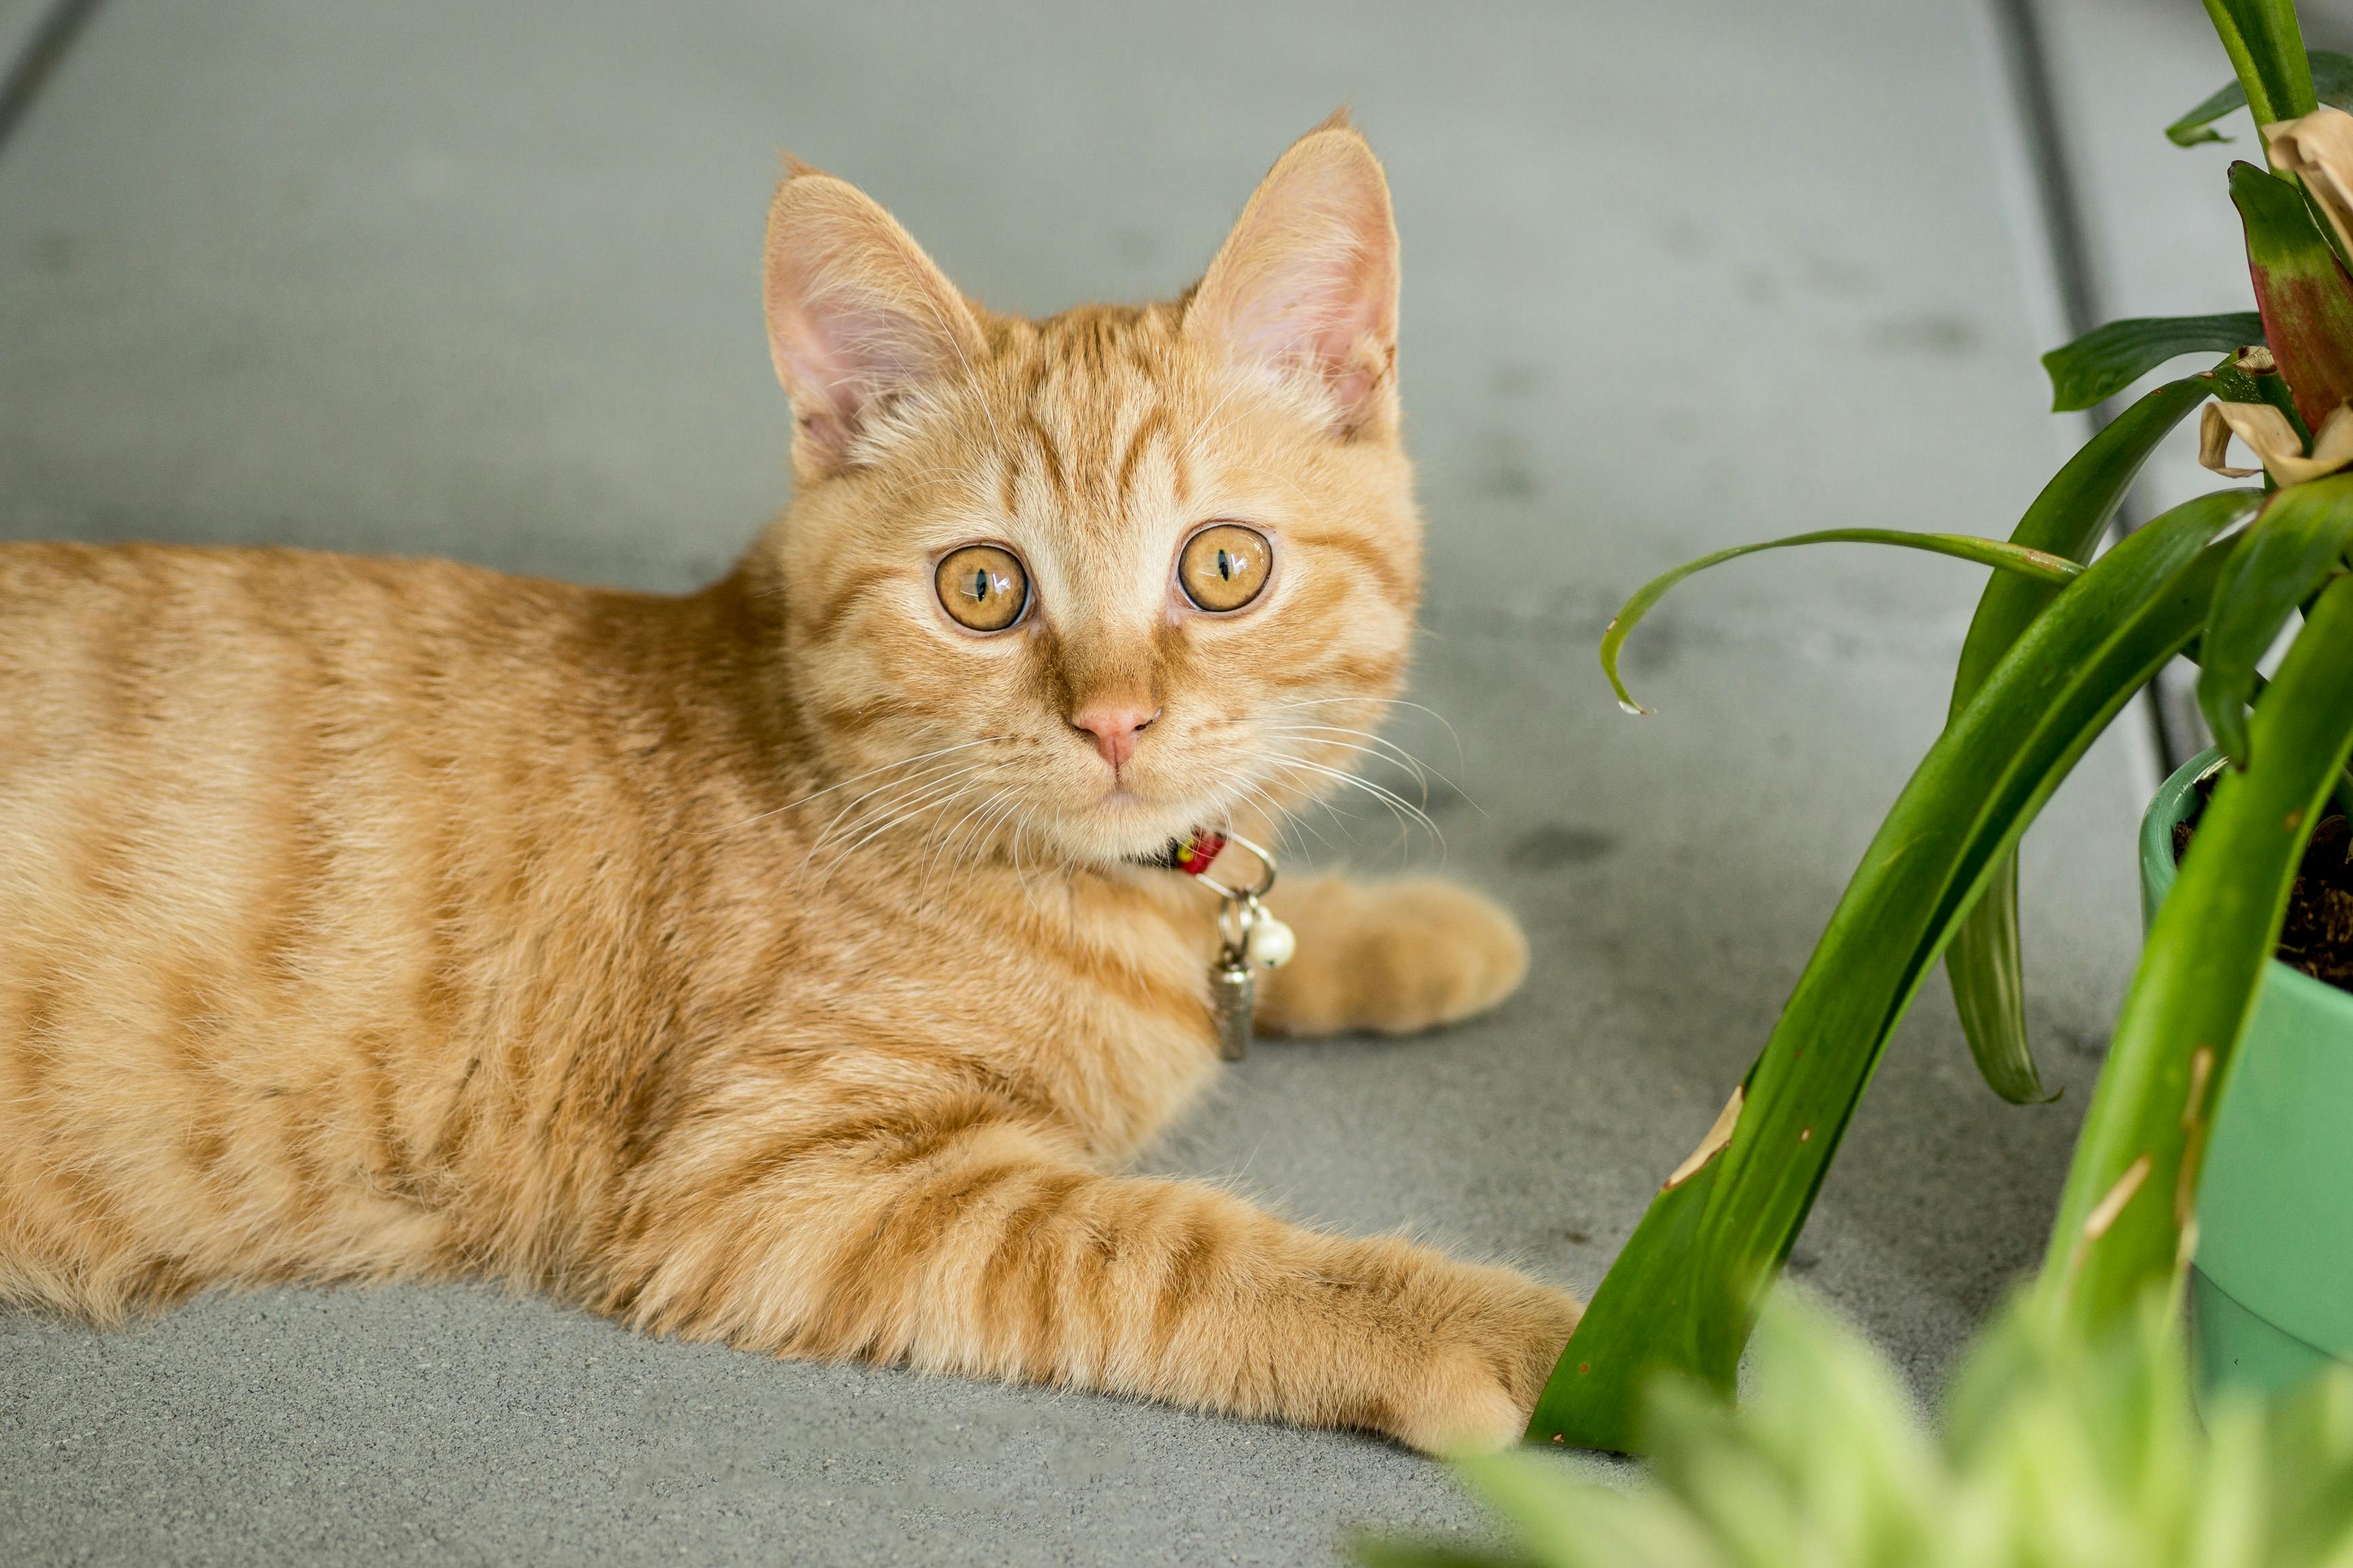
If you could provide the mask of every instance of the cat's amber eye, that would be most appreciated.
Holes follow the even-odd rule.
[[[1005,630],[1020,618],[1029,598],[1029,584],[1024,566],[1009,551],[995,545],[975,544],[954,550],[939,563],[935,574],[935,588],[942,605],[958,624],[979,633]]]
[[[1198,608],[1215,613],[1237,610],[1251,603],[1264,588],[1271,565],[1271,545],[1262,534],[1237,524],[1217,524],[1198,531],[1185,545],[1179,560],[1178,577],[1186,595]]]

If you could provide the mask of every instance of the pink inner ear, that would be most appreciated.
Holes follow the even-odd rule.
[[[1315,135],[1294,149],[1271,174],[1205,281],[1202,307],[1208,324],[1243,356],[1306,367],[1323,381],[1351,426],[1366,418],[1391,363],[1395,333],[1396,246],[1385,183],[1368,150],[1351,134]]]
[[[789,321],[779,321],[773,339],[780,374],[809,405],[801,417],[811,423],[831,423],[843,437],[853,427],[861,408],[873,397],[927,371],[902,331],[893,333],[888,311],[838,289],[832,297],[802,298]]]
[[[865,196],[829,176],[797,174],[782,187],[771,214],[765,289],[771,353],[810,447],[796,453],[820,474],[839,466],[865,416],[880,400],[954,368],[977,344],[978,331],[964,303],[909,237]]]
[[[1325,367],[1343,363],[1357,341],[1372,329],[1377,312],[1363,298],[1352,268],[1334,265],[1322,257],[1300,257],[1292,263],[1300,273],[1286,290],[1268,299],[1234,326],[1237,343],[1257,356],[1278,360],[1307,359]]]
[[[1276,213],[1264,236],[1253,236],[1263,247],[1250,292],[1238,301],[1233,320],[1236,342],[1254,353],[1274,359],[1307,358],[1329,366],[1344,363],[1361,338],[1379,331],[1390,294],[1387,268],[1367,239],[1366,227],[1386,226],[1386,208],[1352,212],[1337,202],[1320,201],[1297,213]]]

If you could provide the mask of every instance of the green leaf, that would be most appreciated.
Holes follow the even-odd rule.
[[[2143,526],[2086,569],[2032,623],[1933,746],[1882,825],[1745,1085],[1746,1101],[1726,1144],[1688,1178],[1662,1191],[1599,1289],[1539,1398],[1529,1436],[1624,1451],[1639,1444],[1638,1392],[1659,1371],[1681,1372],[1727,1397],[1757,1304],[1786,1257],[1884,1045],[1960,917],[2077,759],[2136,690],[2197,632],[2223,555],[2207,543],[2259,503],[2261,492],[2237,489],[2199,498]]]
[[[2227,352],[2263,342],[2263,321],[2258,312],[2230,312],[2205,316],[2128,319],[2110,322],[2041,357],[2053,388],[2052,412],[2071,412],[2090,408],[2120,392],[2142,375],[2170,359],[2191,353]]]
[[[2227,375],[2247,378],[2226,365],[2223,373],[2183,378],[2150,391],[2096,433],[2046,485],[2012,531],[2010,542],[2080,561],[2087,560],[2151,451]],[[2014,1104],[2050,1100],[2035,1068],[2024,1018],[2022,966],[2018,931],[2017,868],[2014,856],[2005,858],[1956,932],[1945,956],[1947,977],[1973,1058],[1989,1087]],[[1970,703],[1988,675],[2057,592],[2052,586],[2021,574],[1999,574],[1986,585],[1957,667],[1950,713],[1956,716]]]
[[[1944,955],[1949,985],[1972,1056],[1986,1083],[2003,1100],[2018,1105],[2043,1104],[2060,1098],[2058,1091],[2045,1089],[2037,1070],[2024,1021],[2022,963],[2018,919],[2018,864],[2012,854],[1998,864],[1982,894],[1957,927]]]
[[[1629,1563],[1672,1563],[1693,1568],[1731,1565],[1713,1553],[1698,1522],[1671,1510],[1659,1510],[1639,1496],[1617,1493],[1581,1480],[1551,1457],[1521,1450],[1457,1460],[1454,1472],[1504,1522],[1517,1548],[1542,1568],[1624,1568]]]
[[[2230,169],[2231,195],[2242,217],[2250,268],[2268,343],[2306,429],[2316,430],[2327,416],[2353,395],[2353,284],[2307,210],[2301,188],[2294,182],[2241,162]]]
[[[1612,1485],[1541,1454],[1507,1455],[1457,1467],[1546,1568],[2348,1568],[2353,1557],[2353,1369],[2338,1364],[2292,1396],[2269,1401],[2226,1389],[2200,1412],[2194,1403],[2179,1314],[2158,1289],[2143,1293],[2122,1329],[2085,1343],[2014,1298],[1966,1351],[1933,1433],[1901,1373],[1857,1331],[1788,1291],[1777,1292],[1759,1322],[1742,1407],[1734,1412],[1676,1380],[1664,1380],[1647,1401],[1654,1456],[1646,1479]],[[1459,1556],[1388,1558],[1402,1568],[1454,1568],[1494,1560],[1466,1542]]]
[[[2206,9],[2231,59],[2243,95],[2258,125],[2305,115],[2317,107],[2313,78],[2292,0],[2205,0]]]
[[[2079,563],[2087,561],[2146,461],[2165,437],[2216,388],[2216,376],[2200,374],[2166,384],[2142,396],[2087,441],[2039,493],[2009,537],[2012,545]],[[1950,713],[1957,716],[2022,633],[2057,594],[2058,584],[2026,574],[2004,574],[1988,582],[1957,660]]]
[[[2079,1339],[2094,1336],[2125,1315],[2143,1290],[2176,1281],[2189,1247],[2184,1241],[2209,1130],[2277,937],[2305,845],[2333,781],[2353,749],[2353,576],[2341,576],[2322,592],[2254,714],[2247,768],[2225,772],[2207,805],[2173,889],[2153,921],[2071,1168],[2037,1293],[2039,1307]]]
[[[1682,564],[1646,584],[1623,605],[1607,627],[1599,647],[1602,666],[1621,707],[1630,712],[1649,713],[1630,696],[1618,669],[1620,651],[1633,629],[1663,595],[1683,579],[1717,564],[1761,552],[1816,543],[1859,542],[1901,546],[1954,557],[2026,574],[2052,585],[2063,585],[2083,570],[2079,563],[2043,552],[1977,536],[1920,533],[1884,529],[1853,528],[1820,531],[1723,550]]]
[[[2235,79],[2165,129],[2165,135],[2178,146],[2187,147],[2204,142],[2230,140],[2212,129],[2213,122],[2247,105],[2244,89]],[[2309,50],[2306,58],[2317,102],[2353,110],[2353,58],[2335,51]]]
[[[1647,1425],[1656,1483],[1734,1549],[1724,1555],[1751,1564],[1841,1563],[1918,1564],[1933,1560],[1936,1517],[1949,1492],[1949,1476],[1912,1392],[1883,1357],[1856,1330],[1800,1306],[1792,1292],[1782,1291],[1760,1318],[1746,1408],[1730,1413],[1694,1385],[1668,1381],[1652,1392]],[[1841,1478],[1832,1490],[1819,1484],[1831,1475]]]
[[[1560,1467],[1533,1454],[1506,1452],[1456,1461],[1455,1471],[1503,1519],[1518,1542],[1539,1562],[1566,1568],[1592,1562],[1593,1537],[1579,1498],[1560,1487]]]
[[[2242,766],[2249,759],[2250,746],[2245,710],[2256,695],[2257,664],[2286,625],[2289,616],[2329,574],[2344,570],[2347,549],[2353,544],[2353,474],[2342,474],[2280,490],[2249,531],[2248,540],[2220,583],[2201,645],[2198,701],[2221,746]]]
[[[2214,122],[2246,105],[2245,91],[2235,78],[2164,129],[2167,138],[2178,146],[2186,148],[2207,142],[2227,142],[2231,139],[2213,129]],[[2315,64],[2316,89],[2318,85],[2317,60]]]

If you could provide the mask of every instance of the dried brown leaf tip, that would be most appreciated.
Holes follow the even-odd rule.
[[[2316,436],[2310,455],[2282,411],[2269,404],[2215,402],[2206,405],[2200,425],[2200,460],[2203,467],[2226,477],[2243,478],[2267,471],[2282,486],[2302,483],[2332,473],[2353,462],[2353,408],[2342,404],[2327,416]],[[2261,468],[2233,467],[2228,462],[2228,445],[2234,435],[2258,458]]]
[[[2274,166],[2300,179],[2316,205],[2327,218],[2344,251],[2353,255],[2353,114],[2326,105],[2306,115],[2260,128]]]

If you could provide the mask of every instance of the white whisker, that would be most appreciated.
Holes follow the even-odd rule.
[[[911,779],[897,780],[866,792],[835,813],[806,851],[812,856],[835,838],[837,833],[855,832],[860,819],[857,815],[861,805],[879,795],[887,797],[874,811],[888,814],[914,796],[938,784],[966,776],[988,765],[985,763],[962,765],[940,764]]]
[[[1270,709],[1271,712],[1328,706],[1374,704],[1388,708],[1405,708],[1425,714],[1446,730],[1457,752],[1458,766],[1467,765],[1460,736],[1443,714],[1421,703],[1399,698],[1362,696],[1285,700]]]
[[[846,858],[864,845],[899,824],[908,821],[923,811],[949,804],[962,797],[972,786],[963,775],[935,784],[913,798],[894,803],[881,821],[836,852],[837,860]]]
[[[779,806],[762,812],[725,831],[734,831],[790,810],[858,782],[954,752],[1009,739],[1010,735],[993,735],[952,746],[939,748],[863,772],[798,797]]]
[[[1348,773],[1296,758],[1269,758],[1276,766],[1286,769],[1303,770],[1366,793],[1379,800],[1399,817],[1401,826],[1419,822],[1438,844],[1443,856],[1445,846],[1443,832],[1427,812],[1384,787]]]
[[[926,850],[919,871],[918,896],[919,901],[927,888],[934,858],[951,859],[959,834],[980,814],[990,809],[1015,792],[1016,786],[1004,786],[987,795],[976,805],[969,808],[942,833],[927,840]]]
[[[1292,723],[1268,723],[1259,727],[1271,732],[1291,734],[1317,733],[1359,737],[1365,744],[1351,747],[1364,755],[1377,751],[1413,774],[1417,782],[1426,788],[1428,778],[1436,777],[1452,788],[1452,782],[1428,766],[1399,744],[1371,731],[1342,726]]]

